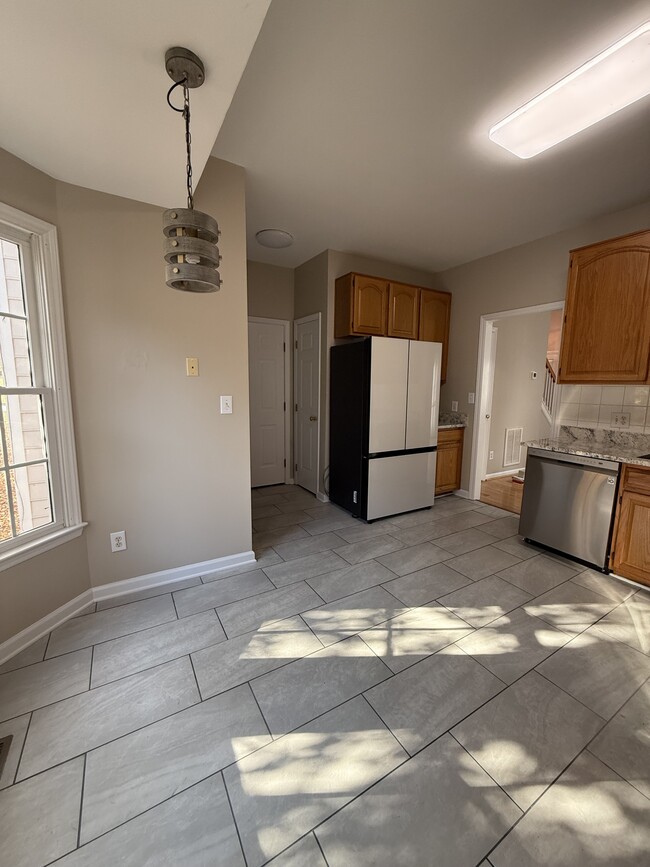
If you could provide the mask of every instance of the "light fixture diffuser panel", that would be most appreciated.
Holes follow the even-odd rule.
[[[649,21],[527,103],[490,129],[489,139],[522,159],[528,159],[552,147],[648,95],[650,91],[650,25]]]

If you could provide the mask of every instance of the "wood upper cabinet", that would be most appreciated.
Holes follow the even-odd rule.
[[[447,363],[451,306],[451,293],[432,290],[422,288],[420,292],[420,310],[418,339],[423,340],[442,343],[441,382],[446,382]]]
[[[614,531],[610,568],[618,575],[650,585],[650,468],[628,465],[624,465]]]
[[[438,444],[436,466],[435,494],[447,493],[459,489],[461,485],[461,476],[464,433],[464,428],[440,429],[438,435]]]
[[[335,338],[360,335],[386,336],[389,290],[387,281],[369,276],[351,273],[338,278],[335,282]]]
[[[363,335],[388,336],[442,343],[441,381],[446,381],[451,304],[451,293],[386,280],[362,274],[350,273],[335,279],[335,339]]]
[[[558,378],[559,383],[629,383],[649,381],[650,344],[650,229],[578,249],[571,252]]]
[[[419,324],[420,298],[421,289],[412,285],[390,282],[389,287],[389,298],[387,332],[387,336],[414,339],[418,340]]]

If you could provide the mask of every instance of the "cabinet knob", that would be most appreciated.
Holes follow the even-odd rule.
[[[485,417],[486,419],[490,419],[490,414],[486,414]]]

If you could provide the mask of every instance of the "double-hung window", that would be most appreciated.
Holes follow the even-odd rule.
[[[69,390],[56,229],[51,225],[7,206],[0,206],[0,568],[5,568],[79,534],[82,530]]]

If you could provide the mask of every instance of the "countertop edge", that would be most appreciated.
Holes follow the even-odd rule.
[[[650,459],[640,458],[632,454],[626,454],[624,450],[595,451],[593,448],[589,449],[574,443],[556,440],[534,440],[524,443],[527,447],[574,455],[618,462],[650,468]]]

